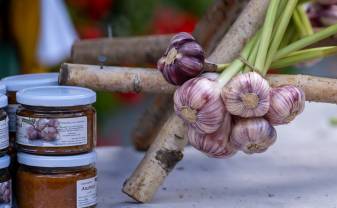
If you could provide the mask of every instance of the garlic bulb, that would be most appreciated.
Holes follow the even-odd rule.
[[[247,119],[240,119],[236,121],[232,130],[230,141],[234,147],[248,154],[261,153],[267,150],[269,146],[271,146],[275,141],[277,136],[275,128],[266,120],[262,118],[251,118]]]
[[[255,72],[250,72],[248,73],[240,74],[233,78],[223,89],[221,93],[224,102],[227,110],[232,114],[238,116],[246,118],[251,117],[257,117],[265,115],[268,111],[269,107],[270,96],[269,98],[270,87],[267,81],[259,74]]]
[[[187,81],[180,87],[176,91],[174,95],[174,108],[177,115],[184,120],[187,124],[196,129],[199,133],[208,134],[212,133],[219,129],[222,124],[224,118],[225,112],[225,107],[221,99],[220,92],[220,87],[217,82],[208,79],[203,77],[199,77]]]
[[[333,25],[337,23],[337,1],[335,0],[324,0],[326,1],[321,0],[323,1],[318,1],[314,3],[309,4],[308,8],[307,9],[307,13],[311,22],[311,24],[315,27],[324,27]]]
[[[302,89],[290,85],[279,87],[272,89],[270,95],[271,97],[269,110],[265,117],[273,125],[277,125],[289,123],[291,121],[299,114],[304,111],[305,103],[305,95]]]
[[[204,52],[202,48],[190,34],[182,32],[174,36],[171,40],[170,44],[163,57],[158,60],[157,67],[161,72],[166,80],[170,83],[174,85],[181,85],[186,81],[201,74],[203,70],[204,60]]]
[[[215,132],[211,134],[203,134],[199,133],[196,129],[190,126],[188,128],[187,137],[188,135],[189,142],[191,145],[200,151],[204,153],[210,157],[219,158],[227,158],[235,154],[236,150],[228,143],[231,130],[231,116],[229,113],[225,113],[225,115],[223,123],[219,129]]]

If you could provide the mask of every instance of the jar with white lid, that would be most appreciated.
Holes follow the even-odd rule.
[[[8,117],[6,111],[3,109],[7,106],[8,102],[7,97],[6,95],[0,95],[0,156],[6,154],[9,146],[9,142],[8,127]]]
[[[10,171],[9,173],[10,157],[7,155],[3,155],[5,156],[0,157],[0,207],[3,208],[11,208],[12,206],[12,185]]]
[[[23,208],[41,207],[66,208],[89,208],[96,207],[97,201],[97,171],[95,167],[96,157],[95,151],[90,153],[72,156],[46,156],[34,155],[23,153],[18,153],[18,161],[20,165],[17,175],[17,199],[18,207]]]
[[[92,152],[96,144],[96,111],[92,105],[96,100],[96,93],[89,89],[80,87],[66,86],[47,86],[45,87],[37,87],[20,90],[17,94],[17,102],[21,104],[17,111],[17,128],[16,141],[18,150],[27,153],[43,155],[71,155]]]
[[[31,87],[44,86],[53,86],[58,85],[58,77],[59,73],[37,73],[35,74],[27,74],[11,76],[5,78],[1,81],[7,89],[8,102],[8,106],[6,109],[9,119],[9,128],[10,134],[9,132],[10,142],[10,152],[14,151],[12,147],[13,147],[15,143],[16,133],[15,135],[16,127],[16,112],[18,105],[16,101],[16,92],[23,89]],[[0,91],[2,89],[0,84]]]

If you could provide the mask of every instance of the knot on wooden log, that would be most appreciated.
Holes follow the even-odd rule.
[[[159,160],[159,165],[168,173],[172,170],[179,161],[183,159],[183,154],[181,151],[173,150],[163,149],[156,152],[156,156],[155,157],[158,162]]]

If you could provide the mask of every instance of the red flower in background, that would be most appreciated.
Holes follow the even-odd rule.
[[[185,32],[191,32],[193,31],[198,20],[198,18],[191,14],[184,12],[179,11],[172,8],[165,7],[165,8],[161,7],[157,9],[156,10],[153,19],[153,24],[152,22],[153,28],[153,33],[156,34],[160,34],[175,33],[184,31]]]

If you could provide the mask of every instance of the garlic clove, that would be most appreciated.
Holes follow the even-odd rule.
[[[191,145],[200,151],[206,154],[207,156],[217,158],[227,158],[235,154],[237,150],[233,146],[228,143],[231,130],[231,116],[229,113],[225,113],[224,121],[220,128],[215,132],[211,134],[204,134],[200,133],[194,128],[189,125],[187,135]]]
[[[251,118],[247,119],[238,119],[235,123],[231,133],[230,141],[233,146],[238,149],[246,153],[246,154],[261,153],[267,150],[276,140],[277,134],[275,128],[266,120],[262,118]]]
[[[225,112],[225,107],[221,99],[220,94],[220,87],[217,82],[208,79],[203,77],[199,77],[187,81],[180,87],[176,91],[174,95],[174,108],[177,115],[184,120],[187,124],[191,126],[201,133],[212,133],[216,131],[221,125],[223,121]]]
[[[242,117],[246,118],[253,117],[259,117],[264,115],[268,112],[270,99],[269,93],[270,91],[270,87],[267,81],[259,74],[255,72],[250,72],[248,73],[240,74],[233,78],[223,89],[221,93],[222,98],[225,104],[226,108],[231,114]]]
[[[203,72],[204,60],[205,62],[204,52],[202,48],[190,34],[182,32],[184,33],[179,33],[172,38],[169,46],[163,56],[159,59],[157,63],[157,67],[161,72],[166,80],[170,83],[174,85],[179,85],[183,84],[187,80],[197,76]]]
[[[265,117],[273,125],[277,125],[286,124],[292,121],[299,114],[303,112],[305,105],[305,95],[302,89],[291,85],[279,87],[272,89],[270,94],[271,96],[270,107],[268,112]]]

